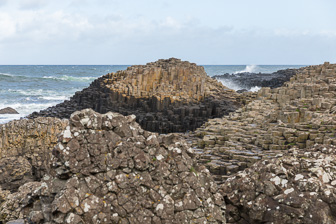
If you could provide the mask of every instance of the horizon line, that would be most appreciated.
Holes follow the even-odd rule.
[[[0,64],[0,66],[125,66],[142,65],[146,65],[147,63],[143,64]],[[264,66],[285,66],[283,65],[290,66],[303,66],[316,65],[320,65],[318,64],[200,64],[194,63],[200,66],[245,66],[249,65]],[[192,63],[194,62],[189,62]]]

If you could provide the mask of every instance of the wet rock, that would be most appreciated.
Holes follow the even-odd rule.
[[[36,223],[136,223],[142,222],[149,223],[225,223],[225,204],[221,196],[217,193],[218,188],[207,169],[197,163],[196,156],[182,137],[176,134],[161,135],[143,130],[135,120],[134,116],[125,117],[116,113],[99,114],[89,109],[73,113],[68,124],[60,134],[56,146],[50,153],[50,171],[39,181],[24,183],[16,192],[12,193],[4,190],[0,191],[2,196],[0,208],[0,221],[4,222],[21,218],[32,220]]]
[[[228,223],[313,223],[336,223],[336,217],[334,207],[336,191],[335,189],[336,181],[336,168],[334,162],[336,158],[336,147],[328,145],[319,145],[312,148],[303,150],[296,148],[292,149],[281,158],[265,160],[256,163],[251,167],[229,178],[221,187],[221,192],[224,196],[227,205],[227,217]]]
[[[252,73],[246,72],[234,74],[230,74],[226,73],[227,74],[213,76],[213,78],[215,78],[219,80],[228,80],[246,89],[250,89],[257,86],[260,87],[265,87],[276,88],[280,87],[292,77],[300,71],[300,69],[286,69],[284,70],[280,70],[276,72],[270,73]]]

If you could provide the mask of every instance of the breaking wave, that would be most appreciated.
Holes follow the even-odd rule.
[[[87,82],[88,81],[92,81],[96,79],[98,77],[76,77],[64,75],[59,77],[53,76],[43,76],[44,79],[62,80],[65,81],[83,81]]]
[[[243,70],[234,72],[234,74],[243,73],[248,73],[246,72],[250,73],[254,73],[259,72],[260,68],[259,66],[255,65],[246,65],[245,69]]]

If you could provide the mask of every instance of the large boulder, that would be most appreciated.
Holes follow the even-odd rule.
[[[19,114],[16,110],[10,107],[5,107],[7,108],[0,109],[0,114]]]
[[[331,145],[320,145],[309,149],[303,150],[295,148],[290,150],[290,152],[282,157],[261,161],[256,163],[251,167],[229,178],[221,187],[221,191],[227,204],[227,219],[228,223],[275,223],[273,224],[296,223],[312,224],[319,223],[336,223],[336,168],[335,164],[336,158],[336,147]]]
[[[2,222],[18,219],[24,219],[34,223],[201,223],[225,223],[224,211],[225,205],[222,197],[218,192],[218,188],[207,169],[203,166],[198,165],[194,152],[186,142],[177,134],[161,135],[143,130],[135,120],[134,114],[126,117],[119,114],[110,112],[102,115],[89,109],[72,114],[69,124],[61,134],[57,144],[51,153],[50,171],[39,181],[29,182],[21,186],[17,192],[0,191],[0,217]]]

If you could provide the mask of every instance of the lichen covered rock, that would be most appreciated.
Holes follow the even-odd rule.
[[[30,180],[38,181],[45,174],[49,172],[50,168],[50,158],[51,152],[57,142],[57,137],[68,124],[68,120],[61,120],[57,118],[48,118],[40,117],[33,119],[25,119],[12,121],[5,124],[0,124],[0,187],[3,189],[7,189],[12,192],[16,191],[18,187]]]
[[[226,181],[221,187],[221,191],[227,203],[227,219],[228,223],[272,223],[276,224],[293,223],[303,223],[307,224],[322,223],[336,223],[336,168],[335,164],[336,158],[336,147],[329,145],[319,145],[309,149],[304,150],[295,148],[282,157],[257,162],[253,166],[230,177]]]
[[[74,113],[71,117],[69,124],[60,135],[58,143],[52,152],[50,172],[37,182],[29,182],[20,187],[16,193],[1,191],[0,218],[4,221],[19,219],[25,219],[35,223],[140,223],[225,223],[224,211],[225,205],[222,196],[218,193],[218,189],[209,172],[204,166],[199,166],[195,159],[193,151],[185,141],[176,134],[160,135],[143,130],[135,120],[135,115],[125,117],[119,114],[110,112],[102,115],[89,109]]]

